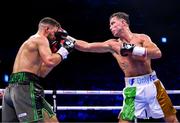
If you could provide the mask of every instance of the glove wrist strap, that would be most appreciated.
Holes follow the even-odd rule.
[[[62,56],[63,59],[66,59],[68,54],[69,54],[68,50],[66,48],[62,47],[55,53],[57,53]]]
[[[74,43],[76,42],[74,41],[78,40],[70,36],[67,36],[66,38]]]
[[[143,47],[141,47],[135,46],[132,53],[133,55],[142,56],[146,56],[147,54],[147,49]]]

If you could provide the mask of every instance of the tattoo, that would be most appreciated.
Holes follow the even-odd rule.
[[[122,70],[124,70],[128,68],[128,63],[120,62],[120,67],[121,65]]]

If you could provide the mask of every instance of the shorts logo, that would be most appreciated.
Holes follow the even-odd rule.
[[[20,113],[22,114],[18,114],[18,116],[19,118],[27,116],[27,113]]]
[[[133,85],[134,83],[134,79],[130,79],[129,82],[130,85]]]
[[[157,76],[155,75],[148,75],[150,76],[145,76],[141,78],[137,78],[137,83],[140,84],[148,84],[152,82],[157,79]]]
[[[150,81],[154,81],[158,78],[157,77],[156,75],[150,75]]]

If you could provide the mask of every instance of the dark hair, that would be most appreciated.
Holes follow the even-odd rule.
[[[42,24],[47,24],[58,27],[61,27],[60,23],[54,19],[50,17],[44,17],[44,18],[40,20],[39,25]]]
[[[124,19],[127,23],[129,26],[130,24],[129,15],[127,13],[123,12],[115,12],[117,13],[113,13],[110,17],[109,19],[114,18],[112,17],[116,17],[120,19]]]

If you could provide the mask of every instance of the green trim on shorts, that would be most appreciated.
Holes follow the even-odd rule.
[[[12,73],[10,76],[10,78],[9,83],[12,84],[18,83],[19,84],[29,84],[29,82],[39,82],[40,81],[40,77],[33,73],[27,72],[18,72],[16,73]]]
[[[42,110],[43,114],[43,120],[45,117],[44,116],[44,112],[46,112],[48,114],[49,118],[50,118],[56,115],[54,114],[56,113],[50,114],[52,113],[49,113],[47,109],[43,108]]]
[[[31,101],[33,109],[32,108],[33,112],[33,121],[38,121],[43,119],[42,109],[37,109],[36,105],[35,92],[34,93],[35,87],[33,82],[30,82],[30,87],[31,97],[32,101]]]
[[[35,94],[34,89],[35,91],[34,83],[32,82],[31,81],[30,86],[31,97],[32,101],[31,100],[32,104],[33,110],[32,108],[33,112],[33,121],[40,121],[44,119],[44,114],[43,113],[44,111],[47,112],[47,113],[49,116],[50,117],[54,116],[55,114],[53,111],[53,110],[50,104],[42,97],[40,98],[42,98],[42,102],[43,108],[37,109],[36,105]]]
[[[135,102],[136,91],[136,87],[127,87],[126,89],[125,87],[124,94],[125,98],[123,108],[123,112],[122,110],[120,117],[122,118],[120,119],[127,120],[134,120],[135,118],[135,104],[134,100]]]
[[[33,115],[33,120],[36,121],[38,120],[38,116],[36,108],[35,99],[34,91],[35,87],[34,89],[34,83],[30,83],[30,88],[31,96],[32,102],[31,100],[33,108],[33,110],[32,108],[33,112],[34,116]]]
[[[27,73],[23,72],[19,72],[17,73],[13,73],[10,75],[10,79],[9,83],[13,84],[14,83],[25,83],[23,82],[28,80]]]
[[[55,115],[55,113],[53,111],[52,107],[43,97],[43,103],[44,107],[43,105],[44,108],[42,109],[46,110],[50,118],[51,117]]]

